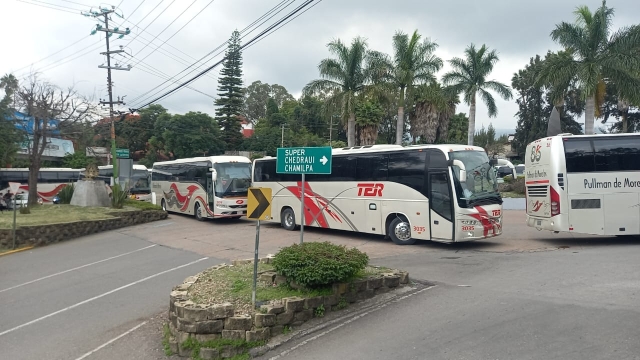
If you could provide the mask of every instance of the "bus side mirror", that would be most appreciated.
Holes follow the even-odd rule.
[[[451,166],[455,166],[459,168],[459,174],[458,178],[461,183],[465,183],[466,181],[466,169],[464,163],[461,161],[456,159],[454,160],[449,160],[448,165]]]
[[[212,180],[214,183],[217,179],[217,173],[215,169],[211,168],[209,170],[211,171],[212,175]]]

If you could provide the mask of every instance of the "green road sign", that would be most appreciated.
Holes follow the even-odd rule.
[[[277,148],[276,173],[295,174],[331,174],[332,160],[332,151],[331,147],[301,147],[297,148]]]
[[[116,149],[116,157],[119,158],[123,158],[125,159],[129,158],[129,149]]]

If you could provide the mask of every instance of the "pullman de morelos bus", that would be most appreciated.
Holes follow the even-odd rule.
[[[424,145],[403,147],[399,145],[373,145],[332,150],[332,173],[328,175],[305,174],[304,225],[389,236],[397,245],[413,244],[417,240],[430,240],[449,243],[476,240],[496,236],[502,234],[502,199],[499,192],[492,164],[483,148],[463,145]],[[272,222],[280,222],[285,229],[292,230],[301,222],[301,175],[276,173],[276,158],[266,157],[253,161],[253,186],[272,188]]]
[[[543,230],[601,235],[640,235],[640,134],[615,134],[581,135],[561,134],[536,140],[527,145],[525,157],[526,212],[528,226]]]

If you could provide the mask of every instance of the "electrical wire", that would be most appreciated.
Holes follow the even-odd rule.
[[[291,12],[281,19],[276,22],[253,38],[246,43],[240,46],[240,50],[241,50],[249,46],[256,41],[263,37],[265,34],[270,33],[272,34],[271,30],[277,27],[284,22],[316,0],[307,0],[296,8]],[[214,68],[222,63],[225,59],[223,59],[217,62],[203,71],[183,83],[175,88],[150,101],[143,105],[138,107],[137,109],[143,108],[159,100],[171,95],[183,87],[196,80]]]
[[[29,2],[24,0],[15,0],[17,1],[32,5],[39,6],[45,8],[47,8],[60,11],[74,14],[78,15],[82,15],[81,14],[79,11],[77,12],[54,7],[52,6],[58,6],[54,4],[47,3],[45,3],[49,5],[44,5],[36,3]],[[37,0],[33,0],[31,1],[35,1]]]
[[[259,24],[253,29],[241,37],[242,39],[250,34],[267,21],[272,18],[290,5],[294,0],[283,0],[278,4],[240,31],[241,34],[245,32],[258,23],[266,17],[269,16],[266,20]],[[190,69],[191,67],[196,66],[193,70],[191,70],[186,74],[179,78],[183,79],[193,72],[198,70],[205,66],[207,62],[213,59],[225,51],[226,51],[226,48],[214,55],[208,60],[203,60],[226,45],[228,41],[225,41],[217,47],[177,74],[172,78],[174,78]],[[132,100],[132,103],[136,102],[140,103],[142,99],[152,97],[170,87],[171,83],[147,97],[146,95],[166,84],[167,81],[164,82]],[[199,64],[202,60],[203,64]],[[277,9],[278,11],[274,13]]]
[[[152,54],[159,48],[176,35],[190,23],[207,8],[216,0],[211,0],[210,2],[189,20],[172,35],[168,38],[163,41],[159,46],[148,54],[142,59],[138,61],[138,62],[143,60],[147,58]],[[194,0],[192,4],[184,11],[172,22],[159,33],[157,34],[151,42],[155,41],[158,37],[163,32],[169,27],[180,17],[194,4],[195,4],[196,0]],[[137,63],[132,65],[134,66],[138,64]]]

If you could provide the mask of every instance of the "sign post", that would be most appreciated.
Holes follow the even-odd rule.
[[[301,202],[300,237],[300,242],[302,245],[303,241],[305,214],[305,174],[331,174],[332,162],[332,147],[301,147],[297,148],[277,148],[276,173],[291,174],[301,174],[301,179],[300,198]]]
[[[9,184],[11,193],[13,194],[13,215],[12,240],[12,249],[15,249],[16,243],[16,231],[17,201],[16,196],[18,191],[20,187],[20,183],[10,182]]]
[[[256,300],[258,258],[260,226],[260,220],[269,220],[271,217],[271,208],[272,192],[270,188],[255,188],[253,187],[248,189],[247,218],[257,220],[254,255],[254,269],[253,276],[252,299],[252,304],[255,308]]]

